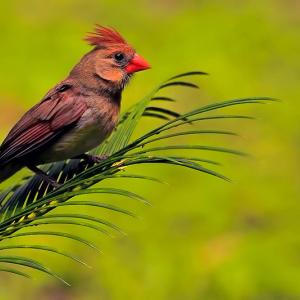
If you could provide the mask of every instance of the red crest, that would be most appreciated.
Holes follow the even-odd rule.
[[[85,38],[85,39],[90,45],[98,47],[104,47],[119,44],[128,44],[125,40],[115,29],[98,25],[96,25],[95,30],[94,32],[90,32]]]

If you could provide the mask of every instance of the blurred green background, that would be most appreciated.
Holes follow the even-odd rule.
[[[124,199],[101,196],[101,200],[135,211],[142,217],[137,220],[100,210],[96,213],[121,226],[129,235],[108,239],[87,230],[81,233],[97,244],[103,251],[102,256],[75,243],[56,239],[36,237],[31,240],[33,244],[54,244],[85,259],[93,268],[89,270],[66,259],[34,251],[26,253],[44,262],[73,284],[70,288],[38,273],[32,273],[37,280],[31,281],[12,275],[0,274],[0,299],[110,300],[137,299],[173,300],[220,299],[273,300],[300,299],[300,213],[299,199],[300,87],[300,1],[293,0],[216,1],[212,0],[184,1],[108,1],[84,0],[22,1],[13,0],[0,2],[0,30],[1,36],[0,59],[0,128],[1,140],[23,112],[41,99],[48,89],[65,77],[70,69],[89,48],[81,39],[96,23],[112,26],[118,29],[152,65],[152,69],[137,75],[126,90],[123,99],[124,108],[138,100],[161,81],[176,73],[198,69],[209,72],[210,76],[197,79],[201,86],[201,91],[184,93],[176,87],[167,94],[182,99],[170,107],[182,112],[213,101],[250,96],[270,96],[284,100],[278,103],[228,109],[228,113],[242,112],[257,117],[256,121],[237,121],[210,123],[215,128],[236,130],[242,137],[206,137],[196,142],[232,147],[249,152],[253,156],[244,158],[221,155],[201,155],[217,158],[225,165],[217,169],[233,179],[233,183],[226,183],[212,177],[173,167],[155,167],[139,168],[134,171],[152,175],[167,181],[169,185],[133,181],[111,182],[107,186],[124,186],[143,195],[153,203],[152,208]],[[148,119],[142,122],[148,128],[160,122]],[[75,232],[78,228],[66,227],[64,231]]]

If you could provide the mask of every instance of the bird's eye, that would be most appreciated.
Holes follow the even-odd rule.
[[[123,61],[125,57],[123,53],[117,53],[114,55],[114,59],[118,62],[122,62]]]

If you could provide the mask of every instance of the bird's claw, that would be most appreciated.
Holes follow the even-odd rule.
[[[61,187],[63,185],[59,183],[58,182],[51,178],[47,179],[49,180],[46,180],[52,187],[56,189],[57,188]]]
[[[95,163],[98,163],[105,160],[110,156],[108,155],[102,154],[104,155],[94,156],[90,155],[92,156],[90,156],[92,161]]]
[[[105,154],[97,156],[98,155],[83,154],[75,157],[73,158],[77,159],[83,159],[87,162],[93,164],[98,163],[102,161],[107,159],[109,156],[110,155],[105,155]]]

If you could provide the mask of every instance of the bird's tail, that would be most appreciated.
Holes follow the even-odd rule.
[[[2,167],[0,163],[0,183],[7,179],[13,175],[22,168],[22,166],[18,164],[14,163],[4,164]]]

